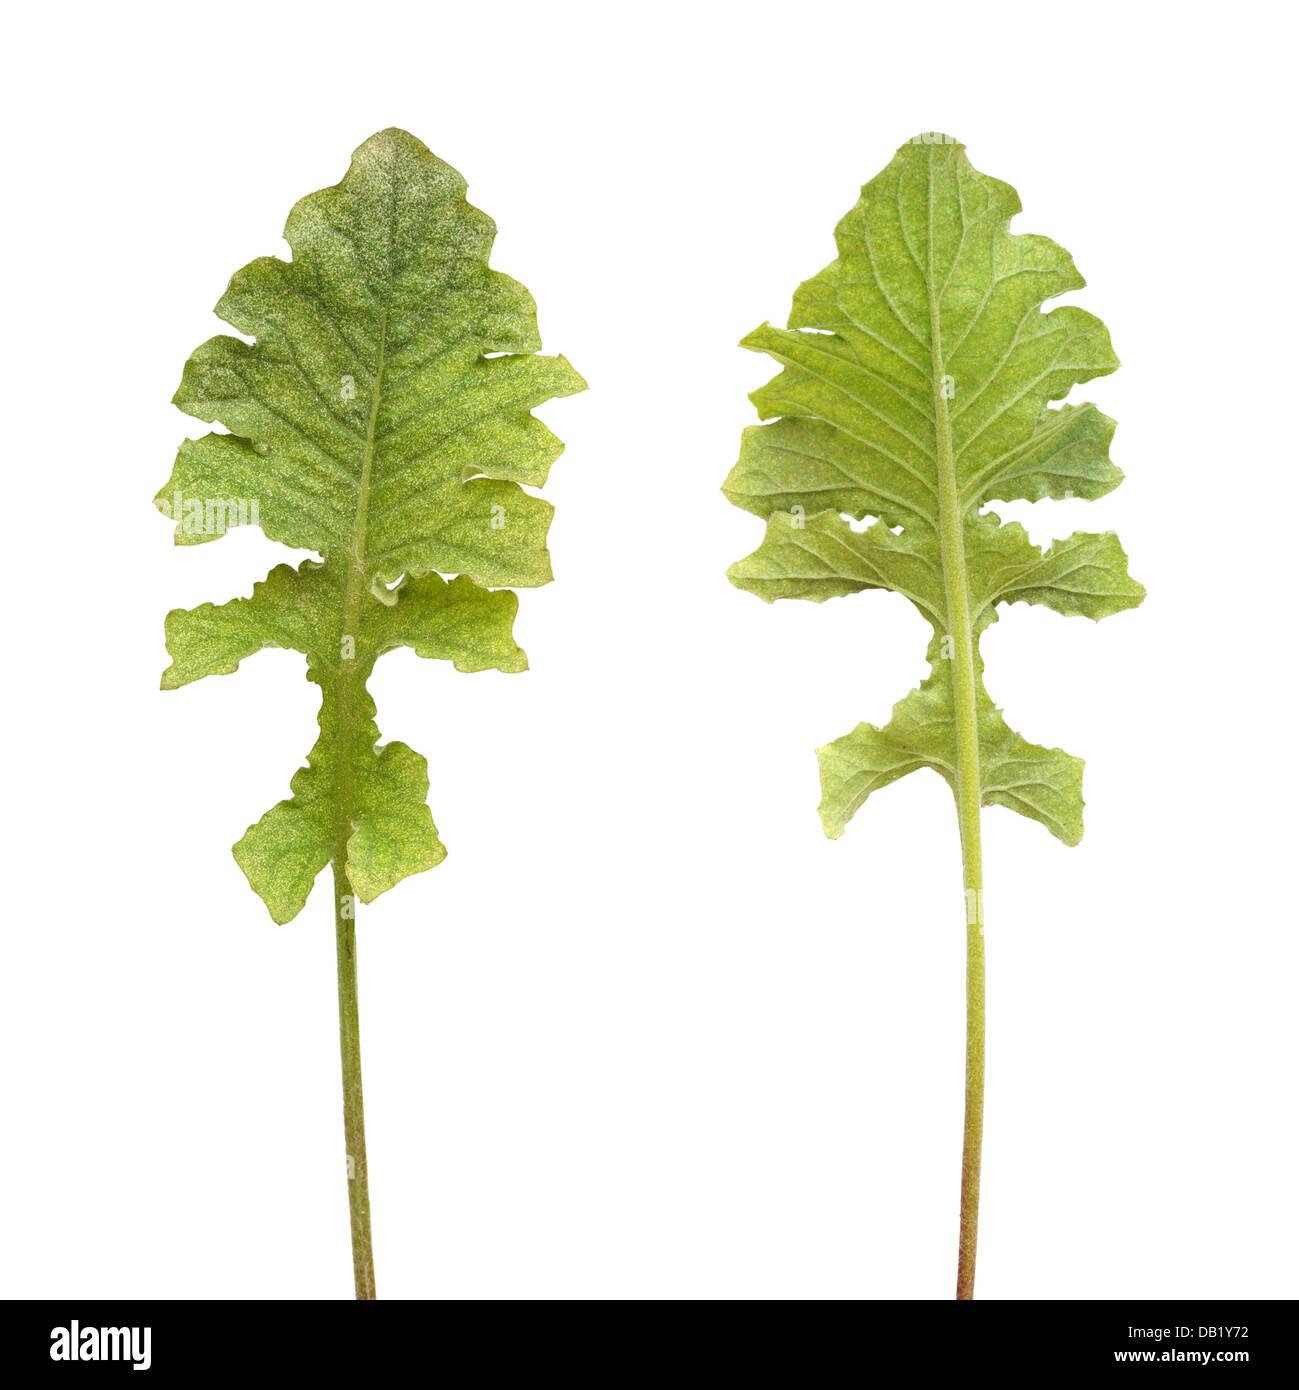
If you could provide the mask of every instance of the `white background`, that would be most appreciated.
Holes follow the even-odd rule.
[[[888,710],[923,675],[924,623],[893,594],[767,608],[722,577],[763,529],[718,492],[772,363],[735,347],[764,318],[783,323],[794,287],[833,257],[833,224],[907,136],[940,128],[965,141],[975,167],[1015,184],[1026,208],[1014,229],[1052,235],[1074,253],[1124,368],[1074,393],[1119,419],[1115,456],[1129,481],[1103,501],[998,508],[1042,540],[1077,529],[1118,529],[1149,601],[1099,625],[1017,605],[984,640],[989,690],[1027,737],[1086,757],[1087,837],[1075,850],[1000,808],[985,812],[989,991],[987,1139],[978,1293],[985,1298],[1295,1297],[1296,1212],[1294,244],[1293,34],[1273,8],[1237,2],[1211,28],[1198,7],[1091,5],[283,5],[43,7],[10,18],[5,157],[6,813],[0,1294],[14,1295],[350,1297],[330,902],[324,881],[297,922],[274,928],[228,848],[279,797],[314,738],[315,695],[295,654],[268,651],[231,676],[160,694],[165,611],[242,594],[286,553],[251,531],[179,551],[150,503],[183,436],[206,430],[168,405],[188,352],[222,327],[210,310],[238,266],[272,252],[293,201],[342,177],[352,149],[378,128],[403,125],[460,169],[500,229],[494,261],[536,295],[546,350],[569,355],[591,390],[540,412],[569,446],[551,482],[555,585],[523,594],[518,630],[533,670],[468,676],[405,652],[384,659],[374,682],[382,731],[427,754],[447,861],[366,909],[359,930],[366,1096],[379,1294],[439,1298],[948,1298],[954,1281],[962,1086],[963,924],[955,814],[945,785],[919,774],[874,797],[838,843],[820,833],[815,747]]]

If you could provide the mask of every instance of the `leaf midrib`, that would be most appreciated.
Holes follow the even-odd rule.
[[[944,367],[939,296],[936,289],[934,201],[934,155],[931,150],[927,163],[927,267],[924,276],[930,324],[930,370],[934,409],[939,509],[939,549],[946,601],[948,633],[953,641],[952,671],[953,731],[955,741],[956,791],[963,840],[970,829],[977,836],[977,813],[981,801],[976,688],[968,574],[964,544],[964,511],[957,481],[951,422],[944,387]]]

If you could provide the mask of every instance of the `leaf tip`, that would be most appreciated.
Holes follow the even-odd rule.
[[[952,135],[938,131],[924,131],[916,134],[904,141],[898,150],[903,150],[912,146],[947,146],[964,149],[964,144]]]
[[[766,350],[761,342],[761,336],[772,327],[769,321],[765,321],[760,325],[748,333],[739,341],[738,346],[754,352],[762,352]]]
[[[728,568],[726,575],[727,579],[736,589],[753,595],[769,605],[773,603],[774,599],[760,590],[751,586],[749,582],[750,577],[741,572],[740,567],[744,562],[740,561]]]
[[[556,394],[569,395],[576,394],[590,389],[587,381],[573,366],[566,356],[559,354],[555,360],[563,366],[569,376],[570,381],[563,383],[566,389]]]

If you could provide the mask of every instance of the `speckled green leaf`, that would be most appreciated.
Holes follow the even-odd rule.
[[[787,329],[764,324],[743,341],[781,363],[782,372],[751,397],[767,424],[748,428],[724,491],[732,502],[768,521],[762,546],[728,571],[732,582],[769,602],[790,597],[820,601],[868,589],[889,589],[908,597],[933,627],[929,678],[897,704],[885,728],[864,724],[820,750],[823,828],[836,837],[870,794],[916,768],[931,768],[955,786],[959,730],[953,704],[953,631],[962,626],[973,649],[971,741],[977,741],[980,799],[1032,817],[1069,845],[1082,837],[1081,761],[1059,750],[1036,747],[1009,729],[984,689],[977,641],[1003,603],[1028,602],[1095,619],[1138,605],[1145,591],[1127,575],[1127,559],[1115,535],[1078,533],[1041,550],[1022,528],[983,509],[989,502],[1102,496],[1122,481],[1108,454],[1115,424],[1090,404],[1051,407],[1078,384],[1118,366],[1101,321],[1074,305],[1041,312],[1044,301],[1084,285],[1067,252],[1044,237],[1011,235],[1007,224],[1021,206],[1013,189],[972,169],[959,143],[933,135],[904,145],[836,229],[837,259],[798,289]]]
[[[284,800],[249,828],[234,856],[278,923],[300,911],[321,868],[335,859],[363,902],[446,856],[427,806],[428,777],[425,759],[398,741],[381,745],[366,681],[379,655],[403,645],[467,671],[523,671],[528,663],[511,634],[518,599],[506,586],[536,586],[552,578],[545,538],[552,508],[524,488],[541,486],[563,446],[530,411],[545,401],[584,389],[583,381],[562,357],[541,357],[534,302],[523,286],[487,266],[495,224],[466,201],[463,178],[406,132],[387,129],[360,146],[342,183],[300,200],[285,226],[293,259],[262,258],[236,272],[216,312],[253,343],[221,335],[200,346],[187,362],[174,402],[189,414],[229,430],[184,441],[156,504],[173,518],[178,545],[214,541],[235,525],[258,524],[271,539],[316,552],[320,559],[279,566],[244,599],[168,614],[166,689],[235,669],[244,658],[269,645],[300,651],[322,693],[318,740]]]

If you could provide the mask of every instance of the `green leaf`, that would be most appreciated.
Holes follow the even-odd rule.
[[[292,796],[267,812],[234,847],[236,859],[278,923],[300,911],[320,870],[333,859],[363,902],[446,856],[427,806],[426,760],[398,741],[381,745],[366,681],[379,655],[403,645],[467,671],[523,671],[528,662],[511,634],[518,598],[504,586],[537,586],[552,578],[546,538],[552,508],[524,488],[541,486],[563,446],[530,411],[549,399],[583,390],[585,383],[562,357],[541,357],[534,301],[521,285],[487,266],[496,227],[466,200],[463,178],[404,131],[390,129],[360,146],[342,183],[300,200],[284,230],[293,259],[262,258],[238,271],[217,306],[219,316],[254,342],[218,335],[197,349],[186,365],[175,401],[186,413],[229,430],[184,441],[156,504],[174,519],[177,544],[209,543],[237,525],[258,524],[271,539],[316,552],[320,559],[276,568],[245,598],[168,615],[165,690],[236,669],[242,660],[268,645],[301,652],[322,694],[318,740],[291,783]]]
[[[1145,590],[1128,575],[1126,557],[1115,535],[1078,533],[1041,550],[1020,526],[983,509],[991,501],[1100,497],[1123,478],[1108,456],[1115,424],[1090,404],[1051,407],[1077,385],[1118,366],[1100,320],[1072,305],[1041,312],[1043,302],[1084,285],[1067,252],[1043,236],[1011,236],[1008,222],[1021,208],[1013,189],[972,169],[961,146],[942,135],[905,144],[836,228],[837,259],[797,290],[787,330],[763,324],[742,345],[775,358],[783,370],[751,397],[767,424],[748,428],[724,491],[731,501],[768,521],[762,546],[727,572],[735,585],[765,599],[825,600],[868,589],[889,589],[908,597],[933,628],[929,678],[897,704],[885,728],[864,724],[820,750],[823,828],[835,838],[871,793],[920,767],[936,771],[956,789],[961,765],[977,769],[978,804],[1000,804],[1038,821],[1069,845],[1082,835],[1081,760],[1033,745],[1009,729],[984,688],[978,640],[1003,603],[1026,602],[1096,619],[1140,604]],[[961,718],[958,670],[967,671],[969,719]]]

